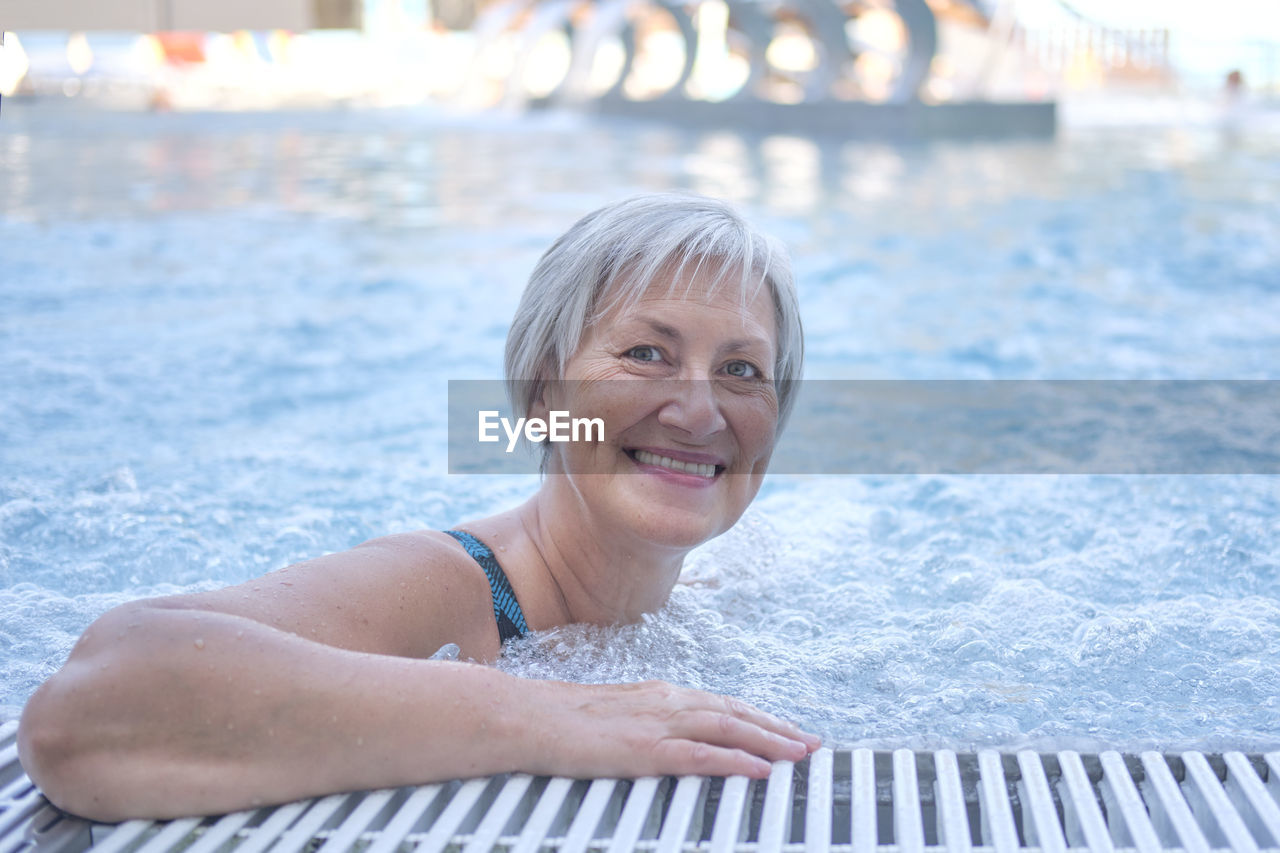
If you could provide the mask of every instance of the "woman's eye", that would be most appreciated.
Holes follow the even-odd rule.
[[[627,352],[627,356],[639,361],[658,361],[661,357],[659,352],[656,347],[650,346],[638,346],[632,348]]]
[[[726,372],[731,376],[738,378],[755,378],[759,376],[759,371],[753,364],[743,361],[734,361],[727,364],[725,368]]]

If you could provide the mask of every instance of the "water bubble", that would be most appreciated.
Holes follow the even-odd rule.
[[[989,660],[995,656],[995,652],[990,643],[984,640],[976,640],[964,644],[955,650],[954,656],[957,661],[966,662]]]
[[[1073,660],[1079,665],[1101,664],[1109,666],[1133,663],[1150,649],[1156,639],[1156,631],[1148,620],[1136,617],[1119,618],[1107,615],[1094,618],[1077,629],[1074,639],[1076,646],[1072,653]]]
[[[967,644],[982,640],[982,635],[975,627],[953,622],[946,627],[931,644],[932,648],[944,651],[954,651]]]
[[[1239,656],[1263,651],[1267,643],[1262,630],[1250,620],[1237,615],[1224,615],[1213,620],[1208,629],[1208,634],[1215,646],[1230,656]]]
[[[897,512],[891,508],[881,508],[873,512],[868,524],[868,535],[871,540],[877,542],[885,542],[897,530],[899,525]]]
[[[1253,699],[1256,693],[1254,684],[1249,678],[1238,677],[1232,679],[1227,686],[1230,693],[1242,699],[1248,700]]]
[[[965,708],[967,703],[966,699],[966,695],[962,690],[955,688],[944,690],[939,696],[939,702],[946,711],[950,713],[961,713]]]
[[[1177,671],[1177,676],[1183,681],[1195,685],[1203,684],[1209,677],[1209,671],[1202,665],[1194,662],[1185,664],[1179,667]]]

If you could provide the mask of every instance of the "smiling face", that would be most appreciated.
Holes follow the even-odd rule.
[[[569,411],[572,417],[601,417],[606,424],[604,441],[553,444],[547,470],[558,487],[568,486],[581,511],[608,530],[624,531],[649,543],[686,550],[731,528],[758,491],[773,448],[779,415],[773,375],[777,338],[771,293],[763,286],[745,306],[735,286],[715,287],[697,276],[672,288],[660,281],[635,303],[614,308],[588,328],[575,354],[567,361],[563,382],[549,384],[536,416],[545,417],[547,409]]]

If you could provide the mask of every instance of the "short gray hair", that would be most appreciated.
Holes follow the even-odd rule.
[[[748,304],[762,286],[768,286],[774,304],[777,341],[774,380],[779,402],[779,433],[789,416],[803,365],[803,334],[789,254],[779,241],[754,229],[726,203],[694,194],[646,194],[612,204],[584,216],[550,247],[533,270],[508,333],[504,363],[508,395],[518,417],[526,417],[541,395],[544,382],[561,379],[568,360],[576,351],[587,327],[613,308],[637,302],[652,284],[669,275],[672,289],[685,272],[713,274],[713,288],[727,286],[735,271],[743,304]]]

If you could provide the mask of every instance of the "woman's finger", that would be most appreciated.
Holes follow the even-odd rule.
[[[771,770],[771,763],[744,750],[718,746],[701,741],[674,738],[661,741],[655,748],[653,758],[659,773],[674,775],[732,776],[741,775],[753,778],[766,778]]]
[[[725,696],[716,697],[723,702],[725,712],[754,724],[766,730],[803,743],[811,752],[821,746],[821,738],[815,734],[807,733],[794,724],[763,711],[737,698]]]
[[[736,716],[726,711],[706,710],[685,710],[671,716],[671,725],[674,733],[688,739],[722,747],[742,750],[770,761],[785,760],[798,761],[810,752],[808,744],[796,737],[767,729],[751,720]]]
[[[658,705],[669,722],[674,723],[680,717],[685,728],[672,734],[729,747],[742,748],[773,760],[797,760],[822,745],[818,736],[804,732],[793,724],[761,710],[737,698],[686,688],[681,688],[662,682],[646,682],[632,686]],[[801,751],[796,753],[797,742]]]

